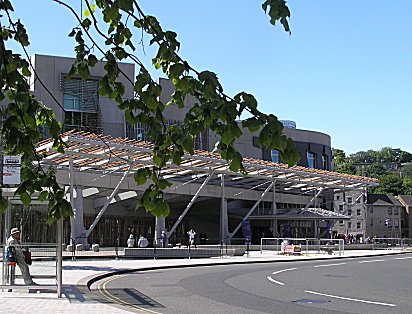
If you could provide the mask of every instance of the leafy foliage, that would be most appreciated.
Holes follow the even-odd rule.
[[[6,45],[8,41],[15,41],[23,47],[29,46],[28,34],[20,21],[13,22],[8,12],[13,10],[10,1],[0,1],[0,9],[7,18],[9,26],[5,27],[2,20],[1,27],[2,31],[0,37],[0,82],[1,86],[0,93],[0,99],[8,103],[2,110],[3,121],[1,130],[2,144],[4,154],[21,156],[22,163],[21,174],[22,181],[15,193],[19,196],[24,206],[28,205],[34,192],[40,193],[39,198],[48,200],[49,214],[49,222],[72,215],[71,205],[64,199],[64,191],[57,183],[53,168],[46,171],[39,165],[40,158],[35,151],[36,144],[42,139],[42,129],[47,128],[50,136],[54,141],[54,148],[63,153],[64,147],[60,139],[61,125],[55,119],[54,113],[42,103],[37,101],[31,93],[26,78],[31,75],[30,66],[27,60],[7,49]],[[0,213],[7,209],[8,203],[0,191]]]
[[[389,171],[384,165],[394,163],[399,165],[405,162],[410,162],[411,158],[411,154],[400,149],[393,149],[389,147],[385,147],[378,151],[371,150],[358,152],[347,157],[344,151],[339,149],[334,149],[334,157],[335,171],[345,173],[371,177],[379,179],[379,186],[371,189],[370,192],[378,194],[392,194],[396,195],[407,194],[412,194],[412,165],[404,165],[401,170]]]
[[[385,175],[380,177],[379,180],[379,186],[374,189],[372,193],[379,194],[390,194],[397,195],[404,194],[405,190],[403,184],[403,179],[399,176],[395,174],[388,174],[390,175]]]
[[[245,172],[241,155],[235,147],[235,142],[243,133],[237,121],[245,111],[252,116],[240,125],[254,132],[260,131],[259,142],[263,147],[279,150],[282,160],[294,165],[299,157],[292,141],[282,134],[282,125],[275,116],[262,113],[257,108],[257,100],[251,95],[243,92],[231,97],[226,95],[217,75],[209,70],[197,71],[178,55],[180,45],[175,32],[163,30],[155,17],[145,15],[137,1],[131,0],[85,0],[86,6],[83,19],[71,6],[68,1],[52,0],[69,10],[79,21],[68,36],[75,40],[74,48],[76,59],[69,73],[69,77],[79,77],[84,80],[90,76],[90,68],[95,66],[98,60],[97,51],[105,62],[105,75],[99,80],[99,94],[115,101],[120,109],[124,110],[127,121],[132,124],[141,123],[147,126],[148,136],[154,144],[153,159],[155,166],[139,170],[135,175],[136,184],[149,184],[137,205],[156,216],[167,216],[170,210],[163,197],[163,191],[171,184],[160,177],[161,170],[169,161],[179,165],[185,153],[193,154],[195,135],[208,128],[220,138],[217,147],[222,157],[228,161],[232,171]],[[55,119],[53,113],[31,95],[25,78],[31,74],[28,62],[6,48],[6,41],[14,40],[24,47],[30,44],[27,33],[20,21],[12,22],[9,12],[13,10],[10,0],[0,0],[0,14],[6,17],[9,27],[2,26],[1,50],[2,56],[0,82],[7,95],[0,92],[1,99],[7,96],[8,104],[5,114],[6,120],[2,128],[2,135],[5,143],[4,148],[7,153],[22,155],[24,167],[22,173],[23,181],[16,192],[24,204],[29,204],[33,192],[40,192],[40,198],[49,200],[49,223],[72,214],[70,206],[64,199],[63,190],[58,186],[53,172],[44,173],[39,165],[40,157],[35,154],[35,145],[41,138],[40,127],[47,127],[58,151],[63,151],[64,147],[59,138],[61,127]],[[136,54],[133,34],[141,34],[149,40],[150,45],[157,46],[157,51],[152,60],[152,66],[161,71],[173,82],[175,89],[170,102],[182,108],[185,97],[192,94],[198,101],[185,116],[183,124],[178,127],[166,124],[163,114],[166,106],[158,100],[162,89],[152,78],[148,70]],[[285,0],[267,0],[262,6],[274,26],[279,21],[286,31],[290,32],[288,21],[290,13]],[[122,72],[117,63],[126,60],[135,62],[140,70],[134,80],[130,80],[135,93],[134,99],[124,100],[125,86],[117,81]],[[99,46],[93,36],[97,36],[104,40],[104,46]],[[4,197],[0,199],[1,211],[6,209]]]

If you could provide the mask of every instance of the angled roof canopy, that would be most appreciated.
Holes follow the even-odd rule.
[[[225,185],[234,187],[261,190],[265,189],[270,182],[276,181],[276,188],[285,193],[303,193],[321,188],[334,189],[363,189],[377,184],[375,179],[315,169],[311,169],[298,166],[288,167],[287,165],[249,158],[244,158],[243,163],[248,175],[243,175],[230,170],[228,162],[222,159],[219,154],[203,151],[195,151],[194,155],[187,154],[183,156],[181,164],[177,165],[170,163],[162,170],[162,174],[167,180],[186,182],[200,178],[207,174],[225,174]],[[117,174],[123,174],[131,168],[131,175],[140,168],[154,166],[153,159],[153,144],[147,142],[99,135],[83,132],[69,132],[61,135],[67,146],[64,154],[60,153],[53,149],[53,141],[49,139],[40,142],[37,147],[37,151],[46,157],[41,162],[46,165],[52,165],[58,168],[68,168],[70,157],[76,170],[82,172],[99,172]],[[220,179],[217,177],[208,184],[220,184]]]
[[[275,215],[255,216],[251,216],[250,219],[264,219],[275,218],[279,220],[306,220],[304,221],[311,220],[350,220],[350,216],[343,215],[339,213],[324,209],[320,208],[297,208],[293,209],[288,209],[288,211],[282,214]]]

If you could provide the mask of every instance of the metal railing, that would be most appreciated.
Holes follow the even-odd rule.
[[[411,243],[411,239],[405,238],[373,238],[371,241],[373,250],[378,249],[397,249],[404,250],[407,244]]]
[[[337,239],[299,238],[261,238],[260,249],[262,255],[264,250],[275,251],[278,253],[284,253],[286,245],[296,246],[300,247],[300,252],[296,253],[302,253],[309,254],[311,251],[317,253],[326,252],[330,254],[335,250],[339,250],[339,256],[344,255],[344,239]]]
[[[37,284],[36,289],[56,290],[58,286],[57,275],[58,268],[57,259],[57,244],[26,244],[23,246],[28,246],[31,252],[32,264],[28,266],[30,274],[34,282]],[[1,289],[27,289],[28,286],[24,284],[23,277],[18,263],[7,260],[6,255],[7,246],[1,246],[2,257]]]

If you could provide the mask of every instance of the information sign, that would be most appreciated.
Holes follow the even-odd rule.
[[[3,184],[20,184],[21,180],[20,180],[21,158],[20,156],[4,156],[3,161]]]

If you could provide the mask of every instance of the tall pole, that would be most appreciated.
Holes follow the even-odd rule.
[[[221,174],[221,202],[220,223],[220,241],[226,243],[228,232],[228,226],[227,207],[227,201],[225,197],[225,181],[224,174]]]
[[[57,268],[56,272],[57,286],[57,294],[58,298],[61,298],[62,294],[62,264],[62,259],[63,261],[62,255],[63,235],[63,218],[61,218],[61,219],[57,221]]]
[[[272,221],[272,233],[274,237],[278,237],[279,235],[278,231],[277,218],[276,219],[277,214],[276,197],[276,179],[273,179],[273,185],[272,204],[272,214],[275,218]]]

